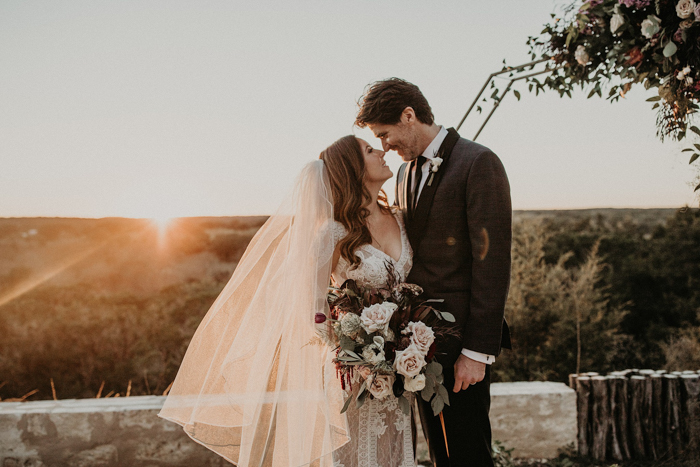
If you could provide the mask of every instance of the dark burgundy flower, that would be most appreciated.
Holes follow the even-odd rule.
[[[683,33],[681,28],[680,28],[674,33],[673,38],[674,42],[681,43],[683,43],[683,41],[682,37]]]
[[[627,56],[627,63],[630,65],[635,65],[639,63],[644,59],[644,55],[638,47],[635,47],[628,52],[626,56]]]
[[[436,351],[436,344],[434,341],[429,348],[428,352],[426,356],[426,360],[429,361],[432,359]]]
[[[403,380],[401,377],[397,377],[394,382],[393,387],[393,393],[396,398],[401,397],[403,394],[405,389],[404,388]]]
[[[423,289],[419,286],[415,284],[406,283],[402,283],[397,286],[398,293],[405,294],[416,296],[423,294]]]
[[[395,357],[396,348],[396,344],[393,342],[388,341],[390,342],[385,342],[384,350],[385,352],[385,357],[386,361],[391,362]]]
[[[384,303],[385,299],[381,293],[375,289],[374,289],[370,292],[369,299],[369,304],[371,305]]]
[[[325,322],[327,318],[325,314],[321,312],[317,312],[315,315],[315,322],[316,324],[320,324]]]

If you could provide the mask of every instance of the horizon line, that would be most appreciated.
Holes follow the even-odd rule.
[[[663,206],[641,207],[605,207],[563,208],[537,208],[513,209],[512,212],[529,212],[550,211],[554,212],[561,211],[581,211],[604,210],[669,210],[692,209],[698,209],[698,206],[686,206]],[[0,219],[91,219],[95,220],[104,219],[122,219],[145,220],[149,220],[159,217],[134,217],[114,215],[109,215],[100,217],[90,216],[38,215],[33,216],[0,216]],[[170,219],[199,218],[219,218],[242,217],[268,217],[273,214],[255,214],[199,215],[189,215],[168,217]]]

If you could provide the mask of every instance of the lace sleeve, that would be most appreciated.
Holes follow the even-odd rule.
[[[323,256],[328,256],[332,255],[339,241],[347,235],[347,231],[341,223],[337,221],[327,222],[323,227],[319,229],[319,233],[315,240],[315,249]]]
[[[341,223],[337,221],[333,221],[333,240],[334,246],[337,245],[340,240],[344,238],[348,234],[347,230]]]

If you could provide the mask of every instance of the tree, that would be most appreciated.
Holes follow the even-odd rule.
[[[564,266],[572,256],[571,252],[563,253],[553,265],[545,261],[545,247],[554,235],[539,221],[523,221],[514,225],[513,258],[510,293],[506,307],[506,316],[512,331],[514,351],[504,353],[493,367],[496,378],[505,381],[530,380],[553,380],[566,381],[570,373],[582,371],[605,371],[612,368],[611,350],[626,338],[618,332],[619,324],[625,313],[622,307],[611,306],[607,298],[605,289],[598,286],[604,266],[601,262],[596,244],[589,252],[583,264],[568,269]]]

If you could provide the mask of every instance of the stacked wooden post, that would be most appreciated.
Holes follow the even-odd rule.
[[[607,460],[620,461],[635,459],[654,460],[681,456],[690,450],[700,451],[700,371],[672,372],[635,369],[613,372],[605,376],[594,373],[575,374],[569,376],[569,384],[576,391],[578,418],[578,447],[580,455],[590,457],[600,461]]]

